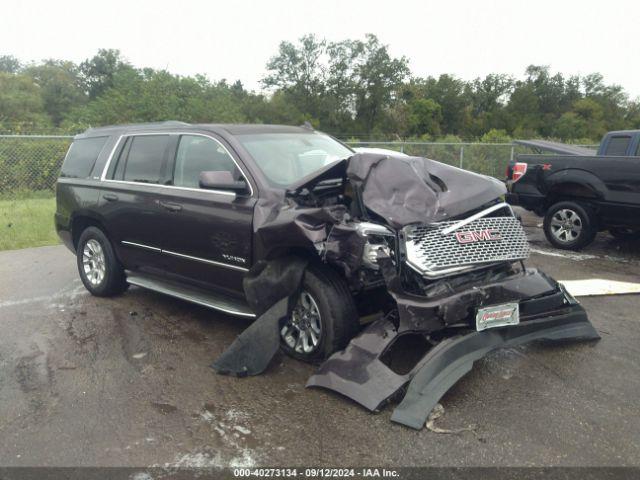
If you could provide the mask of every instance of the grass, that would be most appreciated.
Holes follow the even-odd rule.
[[[31,198],[0,199],[0,250],[8,250],[58,244],[59,240],[55,231],[54,224],[55,200],[50,193],[48,197],[39,196]]]

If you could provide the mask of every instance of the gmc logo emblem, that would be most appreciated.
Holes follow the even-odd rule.
[[[499,231],[495,229],[484,229],[486,230],[475,231],[457,232],[455,235],[457,240],[459,244],[465,244],[478,242],[491,241],[498,241],[503,239]]]

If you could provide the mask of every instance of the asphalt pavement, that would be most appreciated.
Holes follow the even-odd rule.
[[[74,256],[61,245],[15,251],[0,252],[0,466],[264,466],[268,465],[327,466],[612,466],[640,464],[640,295],[582,298],[582,303],[603,340],[593,343],[552,345],[543,342],[497,351],[480,361],[441,401],[445,413],[433,423],[437,429],[459,433],[437,433],[427,428],[418,432],[390,422],[392,405],[375,415],[333,392],[303,388],[314,367],[279,354],[265,375],[241,379],[218,375],[208,366],[249,323],[135,287],[115,299],[97,298],[87,294],[78,278]],[[592,247],[576,255],[554,250],[544,241],[537,217],[525,213],[523,219],[535,250],[527,265],[538,267],[558,279],[601,278],[640,282],[640,242],[620,242],[601,233]]]

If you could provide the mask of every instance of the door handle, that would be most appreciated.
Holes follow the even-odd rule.
[[[116,201],[118,200],[118,196],[114,194],[110,194],[108,193],[103,195],[103,198],[108,201]]]
[[[158,201],[158,204],[164,208],[172,212],[177,212],[182,210],[182,206],[178,204],[166,202]]]

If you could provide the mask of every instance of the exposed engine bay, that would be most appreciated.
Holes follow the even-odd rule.
[[[345,279],[354,297],[364,299],[369,310],[381,312],[379,318],[363,328],[344,350],[334,353],[309,380],[306,385],[331,389],[351,398],[370,410],[377,410],[406,388],[406,395],[394,412],[391,420],[419,429],[441,396],[481,358],[493,349],[535,340],[594,339],[600,338],[581,307],[557,282],[541,272],[524,267],[530,248],[524,231],[510,206],[502,201],[507,189],[497,180],[419,157],[397,157],[375,154],[359,154],[332,164],[291,186],[283,195],[259,199],[254,216],[254,237],[258,248],[273,252],[251,269],[244,282],[245,295],[259,317],[213,365],[219,372],[242,376],[262,373],[279,347],[278,328],[290,312],[307,263],[317,261],[333,266]],[[289,247],[279,251],[272,246],[282,243]]]

